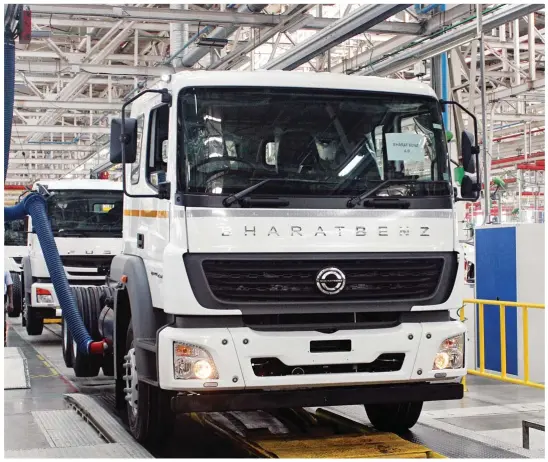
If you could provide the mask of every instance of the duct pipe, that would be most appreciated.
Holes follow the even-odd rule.
[[[439,6],[441,6],[442,7],[442,11],[445,11],[445,5],[434,4],[428,5],[423,8],[421,8],[421,4],[415,4],[414,7],[416,13],[419,14],[426,14],[433,10]]]
[[[483,153],[484,175],[484,199],[485,203],[484,224],[490,222],[490,212],[489,208],[490,196],[489,189],[490,183],[489,179],[490,173],[490,165],[487,153],[487,127],[486,104],[485,66],[484,39],[481,5],[477,4],[477,32],[479,40],[480,52],[480,73],[481,85],[480,89],[481,95],[482,117],[482,138],[483,144],[482,149]],[[471,82],[472,86],[476,82]]]
[[[197,47],[185,54],[182,58],[182,67],[192,67],[209,53],[209,47]],[[235,33],[239,26],[234,25],[227,27],[216,27],[208,36],[208,38],[215,39],[228,39],[231,35]],[[242,5],[237,10],[238,13],[259,13],[267,4],[256,5],[252,4],[250,5]]]
[[[182,22],[174,22],[170,24],[170,50],[174,51],[180,49],[184,44],[188,42],[188,36],[184,40],[183,33],[183,28],[184,26]],[[174,68],[181,67],[181,57],[173,58],[172,64]],[[170,7],[171,9],[180,10],[184,8],[182,4],[171,4]],[[188,33],[188,25],[185,24],[187,29]],[[188,5],[184,5],[185,6],[188,8]]]
[[[535,44],[536,39],[535,34],[535,13],[530,13],[528,20],[528,36],[529,68],[529,77],[531,81],[536,79]]]

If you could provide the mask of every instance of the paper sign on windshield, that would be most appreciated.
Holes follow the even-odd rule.
[[[387,153],[388,161],[424,162],[425,151],[424,148],[426,141],[425,136],[421,134],[411,133],[386,133]]]

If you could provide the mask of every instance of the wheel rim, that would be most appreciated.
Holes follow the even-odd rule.
[[[68,333],[67,326],[63,318],[63,348],[66,352],[68,349]]]
[[[128,408],[133,416],[136,417],[138,413],[138,376],[136,366],[135,348],[131,348],[124,358],[125,360],[124,366],[125,372],[124,381],[125,379],[125,399],[128,405]]]
[[[77,345],[75,341],[73,340],[72,344],[73,354],[73,358],[76,359],[77,355]]]

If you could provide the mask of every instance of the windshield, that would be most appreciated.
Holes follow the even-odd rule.
[[[52,195],[48,199],[48,212],[54,236],[61,237],[122,237],[123,199],[122,191],[63,190],[51,191]]]
[[[328,90],[253,88],[196,88],[182,90],[179,100],[179,152],[185,155],[179,162],[179,188],[188,194],[227,195],[237,192],[267,178],[275,178],[279,180],[266,182],[253,192],[253,196],[349,197],[374,188],[387,179],[409,180],[394,182],[376,192],[376,196],[394,195],[412,197],[450,196],[448,161],[439,105],[433,98],[422,96]]]
[[[27,246],[27,236],[26,231],[25,220],[16,220],[9,222],[5,222],[4,243],[5,246]]]

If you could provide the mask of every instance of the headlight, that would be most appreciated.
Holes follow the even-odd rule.
[[[207,380],[212,379],[218,379],[218,373],[214,362],[211,356],[206,350],[194,345],[178,342],[174,342],[174,373],[176,379],[182,379],[186,380],[191,379]]]
[[[42,303],[53,304],[54,302],[53,297],[50,291],[46,289],[41,288],[37,288],[36,292],[37,296],[37,301],[38,303]]]
[[[465,334],[463,334],[446,339],[441,344],[434,360],[433,370],[460,369],[464,367],[464,346]]]

